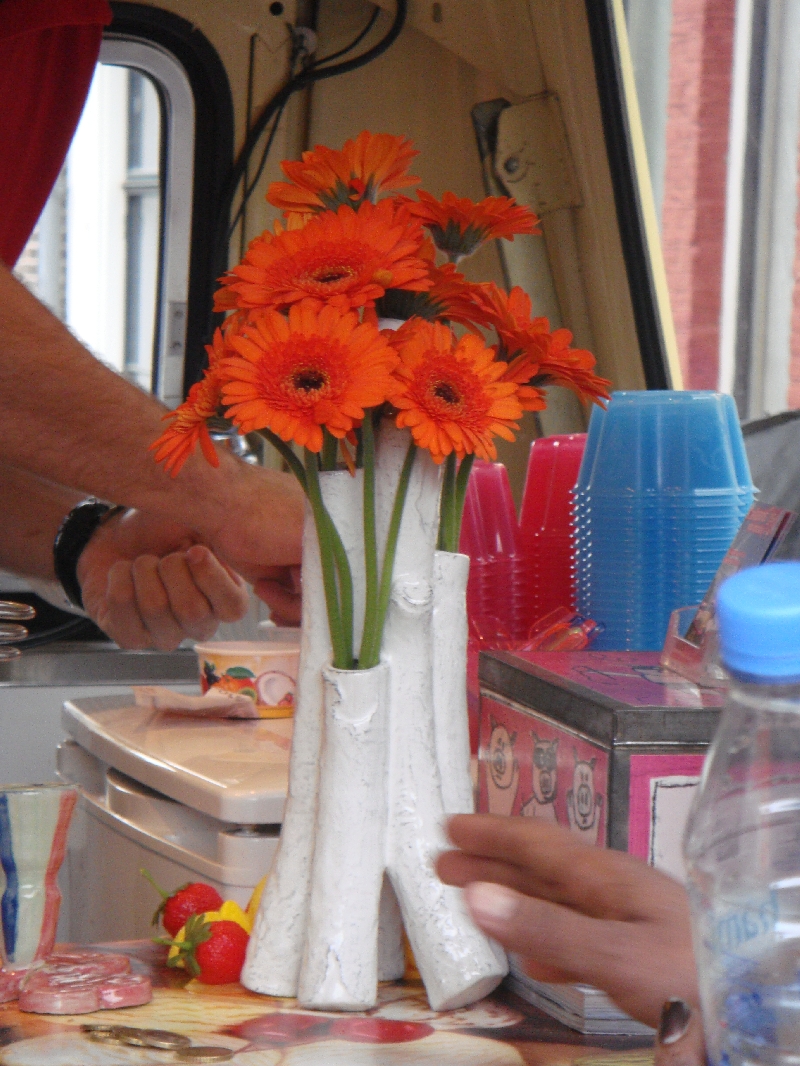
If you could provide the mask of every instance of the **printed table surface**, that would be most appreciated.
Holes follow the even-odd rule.
[[[653,1054],[648,1041],[636,1038],[584,1036],[568,1029],[504,989],[470,1008],[439,1014],[430,1011],[420,983],[394,982],[381,984],[378,1007],[367,1013],[330,1013],[300,1010],[294,1000],[260,996],[237,985],[205,986],[164,965],[165,950],[144,940],[101,946],[131,956],[133,971],[150,974],[154,988],[153,1001],[143,1006],[80,1015],[58,1016],[24,1013],[12,1002],[0,1006],[0,1065],[5,1066],[157,1066],[182,1061],[177,1052],[94,1042],[80,1026],[94,1023],[167,1030],[189,1036],[193,1045],[227,1047],[232,1051],[231,1066],[473,1066],[652,1066]]]

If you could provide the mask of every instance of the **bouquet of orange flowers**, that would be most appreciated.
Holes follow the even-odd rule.
[[[550,330],[547,318],[532,317],[530,297],[517,286],[508,294],[492,283],[472,283],[457,269],[460,260],[491,239],[537,232],[537,216],[508,197],[489,197],[478,203],[446,193],[440,201],[421,190],[412,198],[396,191],[418,183],[407,171],[416,153],[408,138],[363,132],[337,152],[321,145],[281,167],[289,181],[272,183],[266,199],[281,210],[284,220],[252,241],[242,261],[221,279],[215,310],[230,313],[208,347],[209,367],[179,408],[167,416],[172,424],[152,447],[174,476],[198,444],[209,463],[218,464],[207,422],[224,416],[241,434],[259,432],[277,448],[304,488],[312,508],[320,547],[334,665],[340,669],[368,668],[379,662],[396,542],[409,478],[417,449],[426,449],[436,464],[443,464],[439,548],[456,552],[466,487],[473,458],[496,460],[495,437],[513,441],[522,413],[546,407],[545,385],[563,385],[595,403],[607,397],[608,382],[594,375],[592,353],[570,347],[572,333],[564,329]],[[363,467],[366,598],[362,645],[356,657],[353,646],[352,581],[347,556],[320,493],[320,473],[340,466]],[[379,554],[375,531],[375,430],[383,416],[410,430],[410,445],[398,486],[387,542]]]

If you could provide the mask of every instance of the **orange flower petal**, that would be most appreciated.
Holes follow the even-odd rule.
[[[439,323],[429,323],[419,319],[405,325],[397,342],[401,362],[396,372],[397,391],[388,398],[399,410],[396,420],[399,427],[409,427],[418,446],[428,449],[437,464],[454,451],[459,458],[471,452],[485,457],[493,452],[492,437],[496,434],[508,437],[509,425],[518,428],[512,420],[521,416],[523,410],[516,398],[516,384],[509,391],[507,382],[496,382],[495,378],[504,372],[506,364],[494,362],[492,353],[479,338],[467,334],[456,343],[449,328]]]
[[[343,204],[356,208],[365,200],[376,202],[380,193],[412,185],[420,180],[406,173],[411,162],[418,153],[407,138],[384,134],[374,135],[364,130],[356,138],[346,141],[340,152],[319,145],[312,151],[303,152],[302,161],[285,161],[281,167],[290,181],[271,183],[266,200],[288,215],[298,214],[307,216],[326,209],[336,209]]]
[[[538,217],[527,208],[517,205],[514,199],[507,197],[488,197],[479,202],[457,197],[452,193],[446,192],[441,201],[420,189],[418,193],[419,202],[408,201],[406,209],[430,231],[437,247],[455,259],[472,254],[485,240],[503,237],[512,240],[515,234],[538,233]]]
[[[355,314],[329,306],[318,309],[308,302],[291,306],[287,319],[275,311],[267,311],[252,318],[245,337],[234,338],[238,354],[225,360],[221,372],[223,376],[222,392],[228,415],[243,433],[264,427],[317,453],[323,447],[322,426],[342,439],[364,416],[365,409],[381,404],[396,386],[392,373],[398,362],[398,355],[372,323],[359,323]]]
[[[326,212],[313,219],[302,230],[287,230],[279,235],[253,241],[241,263],[221,279],[226,293],[220,302],[246,310],[270,308],[282,309],[307,298],[315,299],[320,307],[326,303],[348,310],[372,303],[390,287],[422,291],[429,287],[428,266],[420,257],[421,231],[412,223],[399,221],[396,209],[389,199],[376,205],[366,202],[356,212],[345,206],[334,212]]]

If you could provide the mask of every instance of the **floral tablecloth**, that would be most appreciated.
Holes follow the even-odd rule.
[[[172,1052],[92,1042],[80,1026],[92,1022],[171,1030],[189,1036],[194,1044],[230,1047],[235,1053],[229,1061],[235,1066],[422,1066],[520,1066],[651,1066],[653,1053],[642,1040],[617,1037],[581,1037],[504,990],[468,1008],[438,1015],[430,1010],[421,983],[399,982],[381,984],[378,1007],[366,1013],[330,1014],[298,1010],[295,1001],[255,995],[238,985],[204,986],[164,967],[164,949],[143,941],[115,943],[112,950],[130,955],[134,971],[150,974],[154,987],[153,1002],[140,1007],[76,1016],[51,1016],[22,1013],[13,1002],[0,1006],[0,1065],[5,1066],[154,1066],[176,1062]]]

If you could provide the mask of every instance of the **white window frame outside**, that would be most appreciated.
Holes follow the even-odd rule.
[[[174,407],[182,401],[188,292],[194,167],[195,104],[190,82],[182,66],[175,57],[157,44],[134,38],[109,36],[103,39],[98,62],[135,69],[150,77],[159,86],[164,104],[165,171],[163,185],[163,223],[159,329],[156,348],[158,370],[154,393],[169,406]]]

